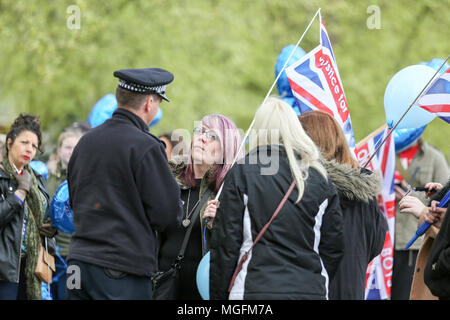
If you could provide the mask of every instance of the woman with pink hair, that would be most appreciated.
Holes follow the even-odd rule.
[[[175,300],[201,300],[196,284],[196,269],[201,259],[209,248],[209,241],[213,219],[214,219],[218,203],[214,198],[220,187],[237,154],[241,141],[240,135],[236,126],[232,120],[220,114],[214,114],[206,116],[195,125],[189,153],[186,158],[176,157],[171,159],[169,164],[181,190],[181,197],[184,209],[184,214],[181,226],[168,228],[158,234],[159,242],[158,262],[160,271],[168,270],[177,258],[179,252],[187,230],[193,223],[192,230],[182,263],[179,275],[176,281]],[[160,295],[165,289],[155,288],[154,293],[154,299],[168,298]],[[196,208],[201,205],[198,217],[193,219]],[[206,200],[201,204],[203,196]],[[205,227],[205,219],[209,220]]]

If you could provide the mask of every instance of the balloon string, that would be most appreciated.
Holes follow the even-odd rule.
[[[288,63],[292,57],[295,51],[311,26],[317,16],[320,12],[321,8],[319,8],[309,23],[307,27],[300,38],[295,46],[292,50],[288,58],[284,64],[283,67],[277,76],[265,97],[261,105],[265,104],[272,91],[281,75],[285,69]],[[230,168],[231,169],[237,160],[238,157],[253,126],[255,121],[254,117],[249,127],[235,156]],[[223,181],[216,195],[215,200],[218,200],[223,188]]]
[[[436,76],[439,72],[442,67],[443,67],[450,57],[450,55],[449,55],[428,82],[411,104],[401,117],[397,122],[393,128],[388,130],[388,133],[381,143],[373,153],[369,159],[363,167],[364,168],[366,168],[373,158],[378,152],[381,147],[389,137],[401,121],[406,115],[407,113],[422,96],[425,91],[433,84]]]

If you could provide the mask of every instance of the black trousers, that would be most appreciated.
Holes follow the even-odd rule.
[[[412,282],[414,273],[418,250],[394,250],[394,260],[392,281],[391,294],[391,300],[409,300]]]
[[[16,283],[4,281],[0,281],[0,300],[27,300],[26,291],[26,278],[25,273],[26,261],[26,257],[22,258],[21,257],[20,274],[19,279],[19,283]]]
[[[142,277],[94,265],[77,260],[70,260],[68,263],[68,268],[72,273],[67,273],[67,292],[66,296],[68,300],[152,300],[152,283],[150,277]],[[76,277],[80,276],[79,286],[77,289],[76,281],[72,281],[72,277]],[[71,266],[76,266],[79,268],[71,268]]]

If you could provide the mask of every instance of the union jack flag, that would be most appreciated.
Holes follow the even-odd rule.
[[[350,148],[353,152],[356,145],[349,112],[345,95],[337,64],[325,26],[320,15],[320,45],[311,51],[285,70],[294,96],[297,100],[297,105],[301,113],[313,110],[322,110],[332,115],[338,122],[343,130]]]
[[[435,114],[440,118],[444,120],[448,123],[450,123],[450,68],[448,68],[430,87],[422,97],[418,100],[417,105],[430,112]]]
[[[394,252],[393,243],[395,227],[395,196],[394,185],[395,163],[395,146],[392,134],[386,141],[369,163],[366,168],[374,172],[380,172],[382,177],[382,189],[378,197],[379,206],[387,220],[388,226],[388,230],[382,252],[369,263],[366,273],[366,278],[365,299],[369,300],[386,299],[390,298],[391,294],[392,275],[393,267],[393,254]],[[389,133],[388,125],[384,125],[358,143],[355,150],[356,156],[361,166],[364,166],[369,158]]]

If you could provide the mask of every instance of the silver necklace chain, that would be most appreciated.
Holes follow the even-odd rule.
[[[196,208],[198,205],[200,201],[200,196],[197,202],[194,206],[190,212],[189,211],[189,206],[191,190],[193,188],[190,188],[188,194],[187,204],[186,209],[186,216],[184,220],[183,218],[182,224],[186,229],[189,225],[191,221],[190,218],[193,212]]]

